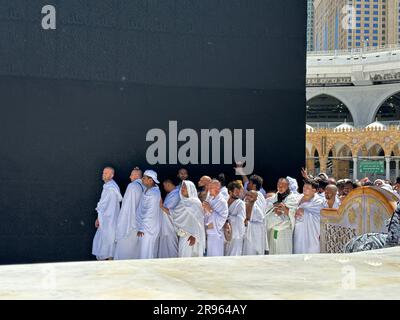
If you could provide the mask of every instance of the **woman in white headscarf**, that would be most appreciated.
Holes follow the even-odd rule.
[[[180,200],[177,206],[170,210],[164,207],[162,207],[163,212],[170,215],[175,226],[179,237],[179,257],[201,257],[204,255],[205,247],[205,238],[204,215],[201,202],[198,197],[196,188],[193,182],[186,180],[184,180],[180,189],[179,196],[180,194]]]

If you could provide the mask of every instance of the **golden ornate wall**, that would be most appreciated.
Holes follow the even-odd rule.
[[[328,158],[332,161],[332,175],[339,179],[349,177],[350,163],[355,160],[356,161],[361,157],[371,157],[372,160],[375,157],[384,155],[387,162],[396,161],[396,174],[399,170],[400,148],[400,131],[398,126],[390,126],[384,129],[380,128],[362,128],[332,129],[330,128],[316,129],[309,127],[306,130],[306,166],[309,172],[315,174],[316,170],[316,164],[319,164],[319,168],[320,172],[327,172]]]

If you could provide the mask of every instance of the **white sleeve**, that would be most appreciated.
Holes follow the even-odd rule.
[[[211,217],[210,217],[215,228],[219,230],[221,230],[227,220],[228,214],[228,208],[227,203],[222,201],[218,201],[216,205],[212,208],[213,211]]]
[[[255,203],[253,207],[251,216],[250,221],[253,222],[263,222],[264,220],[265,215],[264,214],[260,207]]]
[[[102,192],[101,197],[97,205],[96,210],[98,213],[99,214],[104,214],[107,212],[107,208],[112,197],[112,193],[114,193],[110,190],[104,189]]]

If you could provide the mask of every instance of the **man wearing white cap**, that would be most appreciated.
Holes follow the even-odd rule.
[[[155,258],[157,254],[157,240],[160,232],[161,220],[160,222],[161,214],[160,203],[161,197],[160,188],[155,184],[158,184],[157,173],[152,170],[146,170],[143,175],[142,182],[145,188],[140,201],[136,217],[137,235],[139,239],[138,244],[139,259],[148,259]]]

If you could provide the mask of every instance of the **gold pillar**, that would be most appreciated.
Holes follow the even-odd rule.
[[[332,165],[333,167],[332,172],[332,176],[334,177],[338,177],[338,159],[332,159]]]
[[[315,167],[315,160],[313,159],[308,158],[307,160],[306,158],[306,166],[307,172],[313,175],[314,175]]]
[[[338,160],[338,167],[337,174],[336,178],[339,179],[349,178],[350,168],[350,161],[346,160]]]
[[[325,173],[327,170],[327,157],[325,156],[321,156],[319,157],[320,163],[320,172]]]

